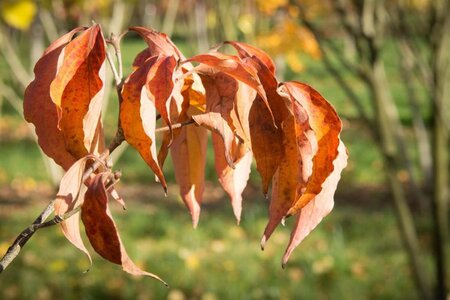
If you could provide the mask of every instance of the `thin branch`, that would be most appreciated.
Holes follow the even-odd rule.
[[[184,122],[173,124],[172,124],[171,128],[174,129],[180,128],[191,124],[193,124],[196,122],[192,119],[189,120]],[[156,129],[155,132],[163,132],[168,131],[170,130],[169,126],[164,126],[166,127],[161,127]]]

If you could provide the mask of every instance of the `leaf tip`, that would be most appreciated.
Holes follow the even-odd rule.
[[[265,247],[265,246],[267,239],[265,235],[264,234],[260,242],[260,246],[262,251],[264,251]]]

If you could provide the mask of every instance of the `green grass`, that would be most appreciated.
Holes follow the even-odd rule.
[[[93,256],[94,264],[88,274],[81,273],[88,267],[86,258],[64,239],[58,228],[51,228],[38,232],[29,243],[18,258],[2,275],[0,283],[0,299],[53,299],[164,299],[179,293],[188,299],[352,299],[415,299],[415,294],[407,267],[407,258],[404,252],[396,229],[394,216],[390,210],[364,210],[338,205],[341,201],[337,200],[338,207],[300,246],[293,254],[286,270],[281,269],[280,260],[288,240],[292,220],[288,220],[286,228],[279,227],[263,253],[259,248],[259,240],[266,221],[267,212],[262,199],[249,199],[244,205],[243,219],[240,226],[236,226],[227,199],[204,205],[199,227],[195,230],[191,228],[189,215],[178,199],[172,198],[149,199],[143,194],[139,199],[127,199],[128,211],[124,212],[113,203],[113,212],[124,242],[130,255],[138,265],[161,276],[171,285],[168,289],[158,282],[148,278],[137,278],[122,272],[118,266],[106,262],[97,255]],[[19,232],[37,211],[36,207],[16,210],[14,214],[0,217],[0,252],[4,252],[14,233]]]

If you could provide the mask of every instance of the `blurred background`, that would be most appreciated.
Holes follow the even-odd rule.
[[[127,203],[127,212],[113,206],[113,212],[130,256],[142,267],[161,276],[171,285],[168,289],[151,279],[131,277],[96,255],[90,273],[81,273],[89,267],[85,257],[69,244],[56,227],[38,232],[15,261],[0,277],[0,299],[7,299],[321,299],[448,299],[450,250],[448,225],[450,100],[449,89],[450,4],[448,0],[328,0],[184,0],[153,1],[135,0],[1,0],[0,5],[0,254],[4,253],[19,232],[27,226],[54,195],[62,172],[40,152],[35,142],[34,131],[22,118],[22,101],[24,89],[33,78],[33,65],[51,41],[76,26],[88,26],[94,21],[102,25],[105,35],[119,34],[132,25],[148,26],[168,34],[187,57],[203,51],[225,40],[237,40],[253,44],[267,51],[276,60],[278,79],[297,80],[310,84],[335,106],[344,123],[342,137],[350,153],[349,165],[344,171],[336,194],[334,210],[295,251],[285,271],[281,269],[281,256],[288,241],[293,220],[287,220],[287,226],[277,230],[264,252],[259,250],[259,241],[266,222],[268,202],[262,196],[259,177],[254,169],[245,192],[241,225],[236,225],[228,200],[218,184],[213,166],[212,153],[208,153],[207,188],[199,227],[193,231],[189,215],[179,197],[170,161],[165,165],[165,172],[171,183],[167,199],[150,171],[134,149],[124,146],[115,155],[115,168],[122,170],[123,176],[118,188]],[[130,73],[133,59],[146,45],[130,33],[122,43],[125,73]],[[118,108],[116,96],[110,92],[105,118],[106,136],[110,139],[115,132]]]

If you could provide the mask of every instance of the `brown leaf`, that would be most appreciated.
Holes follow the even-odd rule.
[[[212,137],[215,156],[215,167],[219,182],[230,198],[234,214],[239,225],[242,208],[242,193],[247,185],[251,168],[252,158],[252,152],[250,151],[236,139],[234,140],[232,150],[234,155],[233,159],[235,162],[235,168],[231,168],[226,161],[224,154],[226,151],[224,150],[225,146],[221,137],[217,134],[213,132]]]
[[[233,46],[238,52],[240,57],[242,58],[255,56],[263,62],[265,66],[269,69],[272,74],[275,75],[275,71],[276,69],[275,64],[268,54],[263,51],[260,49],[251,45],[245,43],[233,41],[228,41],[224,44],[229,44]]]
[[[334,204],[333,197],[339,181],[342,170],[346,167],[348,156],[344,145],[341,141],[338,148],[338,155],[334,161],[334,168],[331,174],[330,174],[322,185],[322,189],[316,197],[304,206],[296,216],[296,222],[292,231],[289,244],[283,257],[282,264],[283,268],[285,266],[292,252],[311,231],[321,222],[323,218],[331,212]]]
[[[298,197],[298,193],[303,190],[307,183],[312,171],[311,161],[314,155],[314,150],[308,137],[312,136],[308,121],[308,117],[305,110],[298,103],[293,101],[292,106],[293,115],[289,117],[282,123],[283,137],[283,152],[280,164],[273,178],[272,195],[269,210],[269,221],[265,229],[261,244],[263,249],[265,243],[293,205]]]
[[[200,206],[202,201],[204,188],[206,156],[207,140],[207,133],[206,128],[194,126],[185,126],[180,129],[179,137],[175,139],[171,148],[172,161],[173,161],[175,177],[180,189],[180,194],[186,206],[190,211],[194,228],[197,226],[200,213]]]
[[[83,199],[84,190],[82,190],[82,179],[86,164],[90,157],[83,157],[72,165],[63,177],[60,183],[60,187],[54,204],[55,215],[61,216],[77,207],[82,203]],[[78,212],[60,223],[61,228],[66,238],[77,248],[86,254],[90,262],[92,263],[90,255],[84,244],[80,234],[80,226],[79,221],[80,213]]]
[[[334,168],[333,163],[338,154],[338,148],[340,141],[339,136],[342,127],[342,123],[333,107],[315,90],[311,87],[305,84],[298,82],[286,82],[283,85],[291,96],[296,101],[305,109],[309,117],[309,122],[318,143],[318,149],[313,161],[313,168],[311,177],[304,192],[296,199],[295,204],[289,211],[287,215],[292,215],[298,212],[309,202],[320,193],[322,189],[322,185],[328,176],[332,173]]]
[[[89,240],[95,251],[104,258],[114,263],[122,266],[123,270],[133,275],[145,275],[156,279],[167,285],[163,280],[154,274],[142,270],[134,264],[128,255],[124,247],[109,209],[108,202],[108,197],[106,192],[104,183],[105,177],[105,172],[95,176],[89,186],[85,196],[81,211],[81,218],[85,226],[85,230]]]
[[[55,78],[50,86],[50,94],[53,101],[56,105],[58,109],[58,125],[63,133],[65,142],[66,148],[74,157],[80,158],[89,153],[93,153],[95,148],[94,139],[103,137],[96,137],[97,129],[101,114],[102,100],[104,92],[105,68],[105,60],[106,56],[105,47],[105,42],[99,25],[94,25],[85,31],[68,44],[64,49],[64,58]]]
[[[168,190],[164,176],[156,158],[155,128],[156,126],[156,109],[155,104],[148,96],[145,86],[147,75],[151,67],[156,61],[158,57],[153,57],[148,60],[140,67],[136,70],[126,79],[121,92],[122,99],[120,107],[120,122],[126,141],[137,150],[159,179],[165,191]]]
[[[84,28],[78,27],[52,43],[45,51],[43,55],[36,64],[34,70],[35,78],[26,89],[24,99],[24,116],[27,121],[34,124],[39,145],[46,155],[52,158],[55,162],[66,170],[77,160],[66,150],[63,133],[58,128],[58,118],[57,109],[50,96],[50,85],[56,75],[58,60],[64,48],[71,40],[75,34],[83,30]]]

